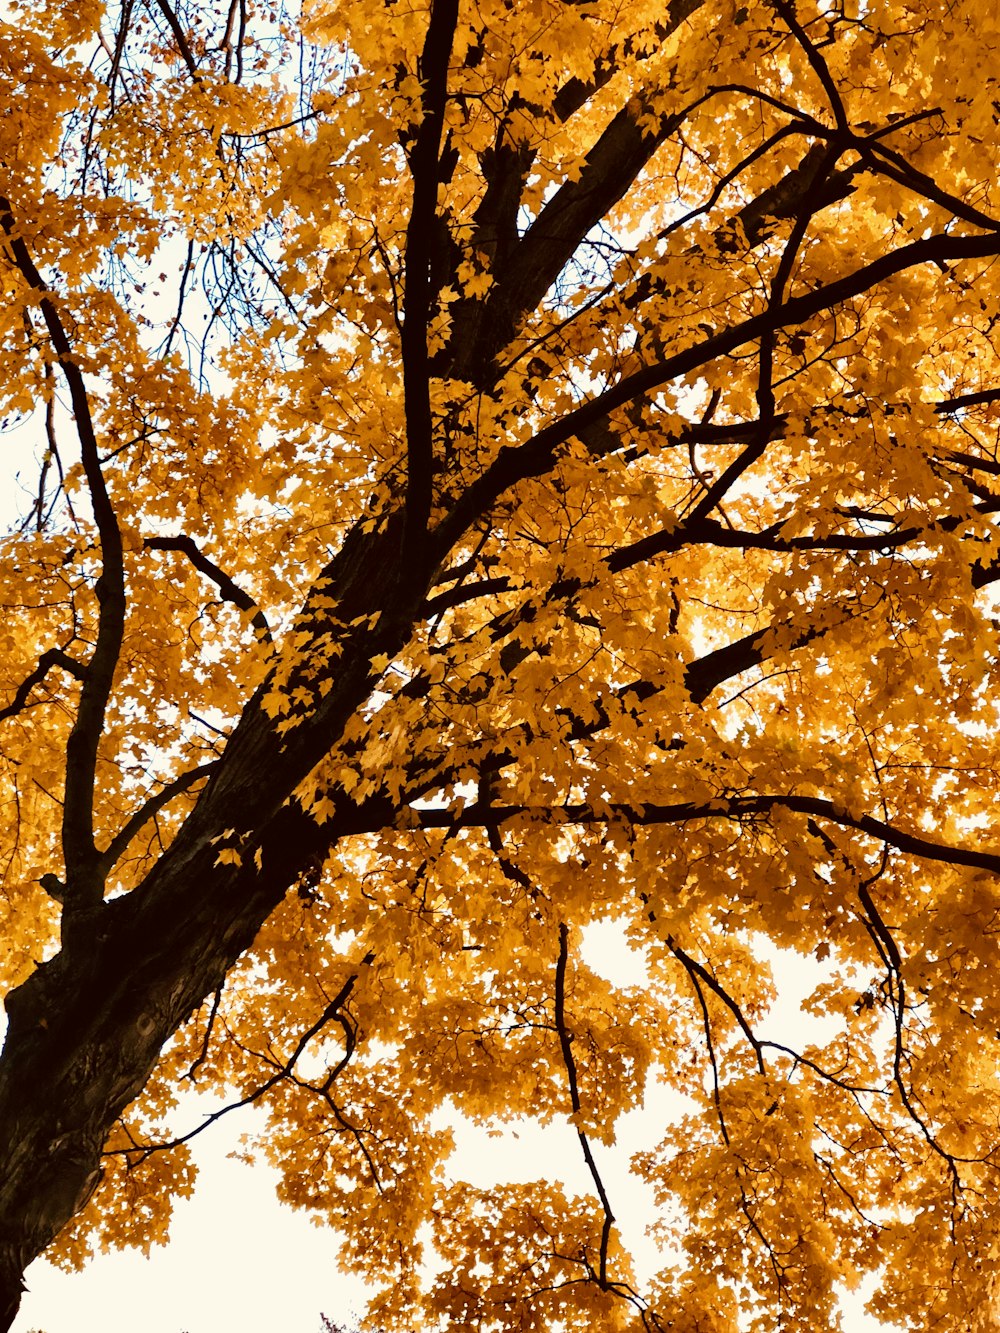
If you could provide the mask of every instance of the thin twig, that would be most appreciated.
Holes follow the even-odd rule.
[[[171,1140],[152,1144],[139,1144],[132,1148],[112,1150],[102,1155],[109,1156],[130,1156],[137,1153],[136,1165],[155,1153],[171,1150],[191,1140],[225,1115],[257,1101],[282,1079],[290,1075],[297,1061],[308,1044],[327,1024],[339,1017],[338,1010],[348,999],[360,973],[355,972],[348,977],[341,989],[316,1020],[300,1037],[290,1057],[270,1078],[239,1100],[225,1106],[205,1117],[202,1123],[186,1133]],[[368,966],[374,959],[374,954],[368,953],[362,960],[362,966]]]

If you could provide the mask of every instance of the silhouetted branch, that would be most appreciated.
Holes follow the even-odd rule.
[[[216,1017],[224,988],[220,986],[215,990],[199,1054],[195,1058],[184,1076],[188,1080],[195,1081],[196,1072],[200,1067],[206,1061]]]
[[[402,566],[404,572],[424,542],[432,504],[434,467],[433,422],[430,399],[429,327],[437,294],[432,279],[435,246],[442,244],[437,215],[441,142],[447,94],[448,67],[458,16],[458,0],[433,0],[419,68],[423,84],[422,117],[409,157],[413,180],[412,205],[407,229],[404,277],[404,320],[401,343],[407,446],[407,474]]]
[[[53,667],[60,667],[79,681],[85,681],[88,669],[60,648],[50,648],[42,653],[34,670],[18,686],[11,704],[0,710],[0,721],[17,714],[27,706],[27,701],[34,687],[42,682]]]
[[[681,802],[667,805],[648,803],[639,805],[611,802],[597,810],[588,804],[569,804],[557,806],[514,805],[470,805],[458,813],[443,809],[413,809],[414,825],[423,828],[487,828],[526,815],[557,826],[605,824],[618,818],[638,827],[685,823],[694,820],[740,820],[766,816],[778,809],[824,819],[872,838],[915,858],[1000,873],[1000,854],[937,842],[908,832],[889,823],[866,815],[855,815],[831,799],[798,795],[763,794],[754,796],[721,796],[707,802]]]
[[[959,235],[946,232],[907,243],[837,279],[792,297],[738,324],[711,334],[669,357],[643,367],[545,427],[523,445],[503,447],[487,471],[468,486],[435,531],[435,541],[443,553],[450,549],[472,525],[489,514],[497,500],[520,482],[549,472],[564,444],[616,410],[677,379],[724,357],[776,329],[802,326],[810,318],[875,287],[902,272],[928,264],[941,265],[951,261],[994,257],[1000,253],[1000,235]]]
[[[672,937],[668,936],[666,940],[667,947],[681,963],[692,978],[696,977],[716,995],[733,1015],[755,1054],[759,1073],[763,1075],[766,1071],[763,1056],[763,1045],[757,1038],[736,1001],[707,969],[684,950]]]
[[[72,346],[60,315],[21,235],[8,200],[0,195],[0,223],[15,265],[36,296],[60,368],[68,385],[81,452],[81,460],[100,541],[102,565],[95,589],[99,610],[96,643],[84,677],[74,724],[67,742],[62,829],[63,852],[68,878],[63,925],[64,934],[77,921],[77,908],[84,912],[98,904],[103,895],[93,831],[94,791],[98,748],[123,639],[126,604],[122,539],[115,511],[106,487],[83,374],[73,357]]]
[[[133,1167],[155,1153],[170,1150],[190,1141],[225,1115],[257,1101],[281,1080],[289,1075],[309,1042],[331,1022],[338,1019],[341,1007],[346,1003],[360,974],[356,972],[349,976],[337,994],[311,1026],[301,1034],[292,1053],[270,1078],[236,1102],[230,1103],[205,1117],[202,1123],[186,1133],[169,1141],[152,1144],[138,1144],[134,1147],[119,1149],[102,1154],[108,1156],[124,1156],[130,1160],[135,1156]],[[374,954],[369,953],[361,960],[361,966],[368,966],[374,959]]]
[[[217,586],[224,600],[236,605],[242,611],[252,613],[250,622],[264,641],[271,642],[272,638],[267,619],[253,598],[243,590],[214,562],[205,555],[191,537],[182,534],[170,537],[151,537],[144,539],[143,545],[147,549],[181,552],[186,555],[193,566]]]
[[[157,5],[167,21],[175,40],[178,50],[194,81],[200,81],[200,75],[185,33],[174,10],[167,0],[156,0]]]
[[[102,872],[105,876],[115,865],[143,826],[160,810],[177,796],[188,790],[197,783],[206,779],[218,768],[221,760],[214,759],[181,774],[169,782],[158,792],[147,800],[130,818],[101,854],[100,863]]]

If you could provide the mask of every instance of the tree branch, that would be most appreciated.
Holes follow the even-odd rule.
[[[911,268],[955,260],[992,257],[1000,254],[1000,236],[940,234],[904,245],[841,278],[794,297],[743,322],[711,335],[666,359],[647,365],[544,428],[523,445],[503,448],[484,475],[471,483],[435,531],[435,543],[441,550],[448,550],[472,524],[483,519],[502,495],[527,478],[542,475],[551,468],[559,451],[568,441],[604,419],[615,410],[780,328],[797,327],[817,314],[866,291]]]
[[[140,830],[155,814],[176,797],[210,776],[220,765],[222,759],[214,759],[181,774],[170,781],[158,792],[147,800],[127,821],[100,855],[100,872],[106,877],[119,860]]]
[[[715,520],[706,518],[696,523],[688,521],[677,528],[653,533],[615,551],[606,561],[611,572],[625,570],[661,554],[677,551],[686,546],[704,544],[719,547],[787,553],[802,551],[824,551],[854,553],[869,551],[879,552],[906,545],[927,534],[927,529],[914,527],[881,533],[852,535],[848,534],[833,534],[821,537],[804,536],[785,538],[776,530],[749,532],[727,527]]]
[[[704,4],[706,0],[667,0],[665,17],[653,23],[651,33],[642,32],[642,43],[636,43],[632,37],[612,48],[596,61],[593,74],[586,80],[574,75],[561,86],[553,99],[552,108],[559,121],[565,122],[591,99],[629,59],[642,60],[661,48],[671,34]],[[655,42],[648,39],[655,36]]]
[[[692,980],[697,977],[717,996],[733,1015],[754,1052],[759,1074],[764,1075],[766,1070],[763,1054],[763,1044],[755,1035],[740,1007],[728,992],[705,967],[687,953],[673,938],[668,936],[665,942],[668,948],[683,966]]]
[[[156,4],[166,19],[176,42],[178,50],[194,81],[199,82],[201,78],[185,33],[174,10],[167,0],[156,0]]]
[[[585,1160],[603,1209],[603,1221],[599,1259],[598,1283],[602,1290],[608,1289],[607,1262],[611,1230],[615,1220],[605,1186],[594,1159],[588,1137],[581,1127],[580,1120],[582,1109],[575,1058],[572,1049],[573,1035],[567,1027],[565,1013],[565,982],[568,959],[568,926],[560,921],[559,930],[560,943],[555,982],[555,1023],[569,1083],[573,1121]]]
[[[543,820],[553,826],[605,824],[619,818],[637,827],[718,819],[736,821],[768,816],[777,809],[820,818],[873,838],[915,858],[987,871],[1000,875],[1000,853],[980,851],[938,842],[906,831],[869,815],[854,815],[831,799],[791,794],[763,794],[752,796],[722,796],[706,802],[646,803],[637,806],[613,801],[599,808],[583,803],[558,806],[532,806],[470,805],[458,814],[444,809],[412,809],[413,826],[421,828],[488,828],[524,816]]]
[[[184,534],[170,537],[151,537],[144,539],[143,546],[147,549],[181,552],[186,555],[193,566],[216,585],[225,600],[237,606],[240,610],[251,613],[251,623],[261,638],[270,643],[272,638],[268,622],[255,600],[243,590],[216,564],[203,553],[192,538]]]
[[[458,378],[482,384],[497,355],[508,345],[523,314],[535,308],[584,237],[628,189],[643,166],[689,113],[690,107],[672,117],[662,119],[654,134],[639,128],[634,109],[627,105],[618,113],[589,150],[577,179],[564,181],[517,243],[512,245],[485,301],[475,305],[468,328],[463,328],[449,373]],[[513,182],[519,193],[523,182],[518,175]],[[515,170],[523,170],[519,160]]]
[[[24,709],[32,689],[43,680],[53,667],[58,666],[79,681],[85,681],[87,674],[87,669],[60,648],[50,648],[40,655],[37,666],[18,686],[11,704],[0,710],[0,721],[15,715]]]
[[[75,721],[67,745],[62,837],[67,884],[63,931],[71,930],[81,912],[86,914],[101,902],[103,894],[93,830],[93,812],[98,748],[122,643],[126,605],[122,541],[117,518],[105,484],[84,377],[73,356],[71,343],[56,305],[19,232],[8,200],[0,195],[0,223],[16,267],[36,296],[58,363],[68,385],[81,449],[81,459],[100,541],[102,566],[95,588],[99,608],[97,640],[84,677]]]
[[[202,1122],[193,1129],[169,1141],[151,1144],[138,1144],[133,1147],[114,1150],[104,1155],[124,1156],[129,1159],[136,1158],[135,1165],[157,1152],[168,1151],[190,1141],[227,1114],[256,1102],[281,1080],[289,1076],[308,1043],[331,1022],[339,1019],[342,1006],[346,1003],[360,974],[354,971],[347,979],[336,996],[328,1004],[313,1024],[301,1034],[292,1053],[273,1075],[237,1101],[226,1105],[206,1116]],[[361,961],[361,967],[368,966],[376,956],[369,952]],[[345,1066],[347,1060],[342,1060],[337,1067],[337,1073]],[[354,1040],[349,1037],[349,1054],[354,1048]]]
[[[404,278],[404,320],[401,343],[407,447],[407,474],[402,569],[406,570],[423,545],[431,512],[434,468],[433,423],[429,392],[430,370],[428,335],[436,295],[431,273],[435,244],[439,242],[437,204],[440,170],[439,158],[447,93],[448,68],[458,15],[458,0],[432,0],[431,13],[419,66],[423,83],[422,118],[409,159],[413,181],[412,204],[407,230]]]
[[[802,49],[808,62],[825,92],[838,129],[842,132],[848,132],[849,119],[840,93],[825,61],[816,47],[810,40],[796,17],[794,5],[785,0],[771,0],[772,7],[780,16],[788,28],[794,39]]]

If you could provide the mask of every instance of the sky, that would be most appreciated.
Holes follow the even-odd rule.
[[[40,1258],[27,1269],[27,1289],[13,1333],[231,1333],[320,1333],[320,1311],[347,1324],[364,1305],[364,1288],[336,1270],[336,1238],[275,1199],[276,1173],[264,1164],[251,1166],[227,1156],[237,1148],[240,1134],[253,1126],[254,1112],[240,1111],[212,1126],[194,1146],[201,1177],[194,1198],[177,1203],[169,1246],[155,1248],[148,1259],[136,1251],[97,1256],[81,1273],[64,1273]]]

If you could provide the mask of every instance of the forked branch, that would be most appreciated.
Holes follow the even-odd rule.
[[[143,544],[145,548],[183,553],[200,573],[212,581],[219,590],[224,600],[236,605],[241,611],[251,613],[250,622],[261,638],[270,643],[272,636],[266,616],[252,597],[237,585],[231,577],[201,551],[196,542],[189,536],[181,534],[176,536],[146,538]]]
[[[218,1120],[231,1112],[256,1102],[282,1080],[290,1076],[307,1045],[332,1022],[338,1022],[345,1031],[348,1050],[327,1081],[327,1086],[345,1066],[356,1046],[356,1037],[352,1025],[344,1022],[342,1012],[361,973],[353,972],[348,977],[335,997],[329,1002],[316,1020],[300,1036],[290,1056],[276,1070],[274,1074],[237,1101],[229,1103],[210,1114],[195,1128],[171,1140],[157,1143],[136,1144],[132,1147],[116,1149],[104,1154],[108,1156],[125,1156],[134,1166],[157,1152],[168,1151],[190,1141]],[[368,953],[361,961],[361,967],[367,967],[374,959],[374,954]]]
[[[1000,256],[1000,235],[957,235],[945,231],[901,246],[824,285],[803,292],[723,330],[707,334],[704,339],[670,356],[643,367],[538,431],[525,445],[502,448],[492,466],[466,489],[435,531],[435,542],[442,556],[456,545],[468,528],[488,515],[497,501],[521,481],[548,473],[566,443],[604,421],[610,413],[761,338],[774,329],[801,327],[815,316],[872,289],[899,274],[926,264],[940,265],[970,259]]]
[[[181,774],[166,784],[133,813],[101,854],[100,865],[102,875],[106,876],[115,866],[143,826],[171,801],[200,782],[205,781],[219,766],[222,760],[214,759]]]
[[[21,681],[10,704],[0,710],[0,722],[21,712],[26,707],[32,690],[45,679],[49,671],[57,665],[78,680],[82,681],[86,679],[87,671],[85,667],[60,648],[50,648],[42,653],[34,670]]]

